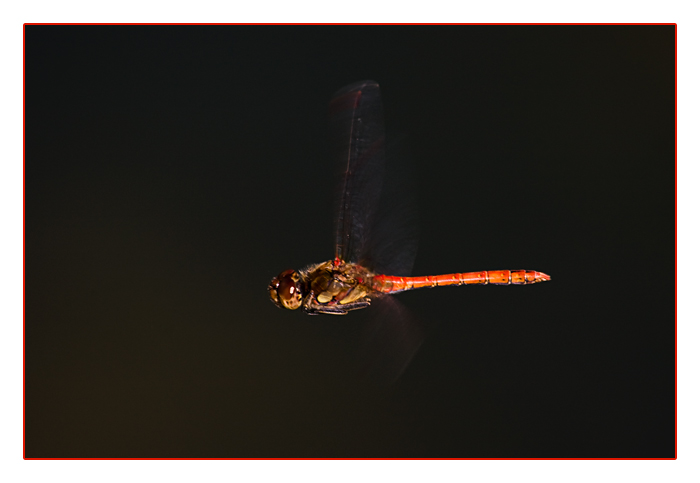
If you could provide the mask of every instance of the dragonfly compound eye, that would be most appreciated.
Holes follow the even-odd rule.
[[[270,297],[273,302],[280,307],[292,310],[298,309],[301,305],[303,297],[303,286],[300,274],[294,270],[286,270],[272,280],[268,288]]]

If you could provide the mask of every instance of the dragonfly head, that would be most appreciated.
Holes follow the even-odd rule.
[[[304,286],[302,278],[298,271],[292,270],[286,270],[281,273],[271,281],[268,287],[268,291],[271,299],[277,306],[291,310],[296,310],[301,306],[304,295]]]

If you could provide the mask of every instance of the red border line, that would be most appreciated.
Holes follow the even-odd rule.
[[[678,63],[677,59],[678,45],[677,34],[678,26],[674,27],[675,35],[675,92],[674,96],[675,140],[675,459],[677,459],[678,455],[678,379],[677,375],[678,369],[678,348],[677,344],[678,338],[678,319],[677,304],[678,297],[677,293],[678,289],[678,273],[677,250],[677,228],[678,224],[677,217],[677,204],[678,206],[677,196],[678,190],[677,185],[678,173],[677,162],[678,158],[677,149],[677,139],[678,123],[677,116],[678,112],[677,107],[677,89],[678,75],[677,71]]]
[[[22,195],[23,227],[22,233],[23,249],[22,257],[23,265],[23,274],[22,287],[23,295],[22,299],[23,305],[23,323],[22,340],[23,352],[22,356],[23,380],[23,392],[22,396],[23,402],[22,412],[23,428],[22,448],[23,458],[26,459],[26,439],[25,431],[26,419],[25,408],[26,404],[25,397],[25,370],[26,366],[25,359],[26,355],[25,340],[26,314],[26,307],[25,286],[26,282],[25,261],[26,252],[25,245],[25,229],[26,217],[25,210],[26,206],[25,197],[26,192],[25,181],[26,153],[26,136],[25,132],[26,124],[26,114],[25,110],[26,102],[26,37],[26,27],[23,27],[23,63],[22,67],[23,81],[23,117],[22,121],[23,133],[23,157],[23,166],[22,177],[23,191]]]
[[[672,25],[677,26],[677,23],[443,23],[439,22],[431,23],[351,23],[342,22],[332,23],[305,23],[301,22],[283,23],[257,23],[254,22],[250,23],[25,23],[24,26],[31,25],[87,25],[91,26],[114,25],[167,25],[184,26],[191,25],[210,26],[214,25],[251,26],[262,25],[275,26],[279,25],[300,26],[322,26],[363,25],[390,26],[394,25],[419,26],[448,26],[452,25],[457,26],[467,26],[471,25],[476,26],[482,25],[487,26],[508,26],[519,25],[532,26],[536,25],[557,26],[570,26],[579,25],[584,26],[597,25],[608,26],[631,25]]]
[[[87,457],[85,458],[23,458],[26,460],[242,460],[246,461],[251,460],[310,460],[314,461],[323,460],[405,460],[413,461],[418,460],[448,460],[450,461],[455,460],[459,461],[464,460],[567,460],[646,460],[674,460],[677,458],[615,458],[611,457],[591,458],[566,458],[562,457],[542,458],[521,458],[517,457],[509,458],[492,458],[488,457],[482,458],[422,458],[418,457],[414,458],[333,458],[326,457],[312,458],[293,458],[289,457],[271,458],[167,458],[163,457],[159,458],[141,458],[137,457],[131,458],[111,458]]]

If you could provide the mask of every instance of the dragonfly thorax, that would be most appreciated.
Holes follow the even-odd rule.
[[[336,259],[312,265],[300,270],[287,270],[281,273],[270,282],[268,292],[271,299],[278,307],[295,310],[301,307],[306,314],[316,314],[321,313],[342,315],[349,311],[369,306],[371,291],[371,273],[359,265],[351,263],[346,263]]]

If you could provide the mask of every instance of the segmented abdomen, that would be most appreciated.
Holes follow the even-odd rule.
[[[541,272],[526,270],[501,270],[497,271],[466,272],[441,275],[416,277],[401,277],[385,275],[374,275],[372,282],[372,290],[384,293],[394,293],[409,290],[428,287],[474,284],[515,285],[531,284],[550,280],[550,276]]]

